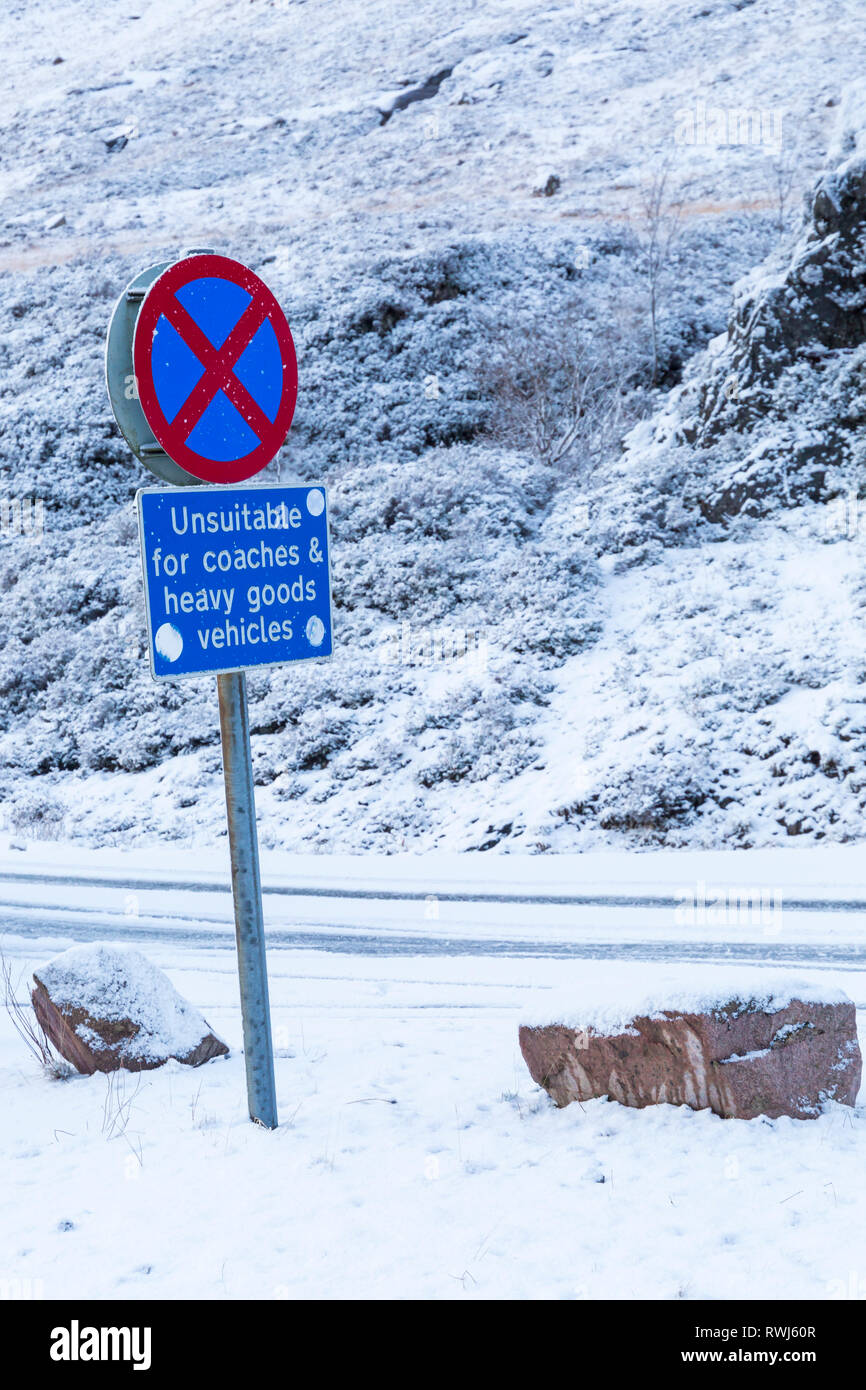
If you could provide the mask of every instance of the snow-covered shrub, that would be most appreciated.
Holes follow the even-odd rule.
[[[507,780],[517,775],[537,759],[541,742],[523,728],[502,730],[486,725],[478,729],[466,730],[448,737],[437,745],[434,754],[418,768],[417,779],[423,787],[431,788],[443,782],[457,783],[462,781],[477,782],[492,778]]]
[[[629,832],[669,833],[672,827],[685,824],[704,803],[711,791],[713,780],[705,759],[705,750],[694,749],[684,750],[679,746],[657,742],[648,749],[644,760],[628,769],[615,784],[604,788],[599,795],[595,811],[602,829]]]
[[[489,403],[488,432],[501,446],[526,450],[546,464],[585,473],[646,408],[649,398],[645,388],[648,360],[639,323],[622,315],[587,323],[585,304],[575,299],[559,307],[557,313],[538,311],[503,324],[490,323],[482,348],[475,353],[479,395]]]
[[[355,721],[350,712],[339,716],[333,711],[325,711],[314,709],[304,712],[294,732],[294,742],[290,766],[300,771],[308,771],[325,767],[337,753],[351,743],[355,729]]]
[[[6,816],[8,827],[30,839],[60,839],[65,834],[66,806],[47,789],[43,790],[37,787],[24,791],[8,810]]]
[[[534,716],[533,708],[510,698],[513,692],[498,683],[489,691],[472,684],[457,692],[450,705],[450,718],[445,723],[446,707],[439,701],[428,719],[421,725],[415,716],[409,726],[409,732],[421,740],[428,729],[448,730],[445,736],[434,741],[430,753],[420,755],[415,776],[422,786],[431,787],[443,782],[478,781],[493,777],[506,780],[517,775],[537,759],[540,742],[531,729]]]

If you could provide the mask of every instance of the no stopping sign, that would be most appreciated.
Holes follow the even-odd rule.
[[[274,295],[252,270],[224,256],[205,254],[187,257],[166,269],[147,291],[135,326],[133,362],[140,405],[157,441],[178,466],[207,483],[234,483],[250,478],[271,462],[286,438],[295,408],[298,384],[296,354],[288,323]]]

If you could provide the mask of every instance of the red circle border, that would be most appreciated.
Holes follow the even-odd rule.
[[[209,483],[236,483],[252,477],[270,463],[286,439],[295,410],[298,386],[297,358],[290,328],[281,307],[270,289],[251,269],[232,259],[212,253],[187,257],[168,267],[148,289],[136,322],[133,347],[133,365],[139,402],[156,440],[175,463],[196,478]],[[159,404],[153,382],[151,359],[153,336],[168,299],[192,280],[206,277],[222,278],[239,285],[253,297],[257,296],[263,301],[280,349],[283,369],[283,392],[271,432],[248,454],[239,459],[219,461],[205,458],[188,447],[184,439],[177,439]]]

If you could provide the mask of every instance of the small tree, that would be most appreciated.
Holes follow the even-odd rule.
[[[771,193],[775,207],[775,224],[778,232],[781,237],[788,228],[790,220],[790,207],[792,196],[801,187],[804,162],[804,153],[799,141],[785,145],[781,145],[779,150],[773,154],[769,162],[769,172]]]
[[[682,216],[688,185],[674,181],[669,159],[654,168],[650,180],[641,188],[635,213],[628,220],[642,275],[648,291],[652,360],[652,386],[657,385],[659,364],[659,320],[663,291],[672,260],[672,254],[682,232]]]

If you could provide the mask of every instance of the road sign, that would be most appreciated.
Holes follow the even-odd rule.
[[[156,440],[171,461],[191,476],[209,483],[238,483],[254,475],[270,462],[284,442],[292,420],[297,394],[297,362],[290,328],[274,295],[252,270],[231,259],[213,254],[192,254],[166,268],[147,288],[135,325],[133,347],[134,379],[141,410]]]
[[[252,1120],[272,1129],[278,1125],[245,669],[330,656],[332,645],[327,499],[324,487],[234,487],[264,468],[283,444],[293,416],[297,392],[297,366],[291,331],[273,294],[249,268],[209,251],[191,251],[181,260],[144,269],[129,284],[114,308],[106,346],[106,381],[115,419],[135,455],[173,489],[142,489],[137,496],[151,669],[156,680],[215,673],[217,677],[249,1110]]]
[[[330,656],[332,643],[327,504],[326,488],[319,486],[251,486],[243,487],[195,487],[139,490],[137,497],[151,667],[155,679],[222,673]]]

